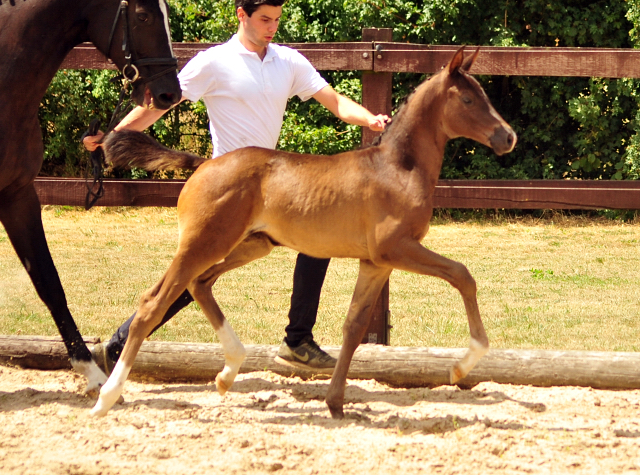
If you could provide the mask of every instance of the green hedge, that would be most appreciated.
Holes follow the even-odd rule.
[[[500,179],[577,178],[600,179],[638,179],[640,175],[640,150],[639,79],[515,77],[479,77],[497,109],[519,134],[519,141],[515,151],[500,158],[484,147],[465,139],[452,141],[447,150],[442,173],[443,178]],[[421,1],[387,0],[291,0],[286,4],[277,42],[360,41],[363,27],[393,27],[394,41],[417,43],[507,46],[548,46],[633,48],[640,44],[640,0],[583,1],[577,0],[515,0],[500,2],[485,0],[443,0]],[[107,122],[117,97],[117,86],[108,82],[115,73],[104,71],[61,71],[56,76],[41,106],[40,115],[46,148],[43,175],[81,176],[87,157],[79,143],[79,138],[92,117],[97,116]],[[303,103],[293,99],[287,111],[279,147],[286,150],[328,154],[359,147],[360,128],[341,123],[314,101]],[[221,42],[229,38],[237,28],[232,0],[170,0],[173,41]],[[206,156],[210,148],[206,115],[202,104],[185,103],[153,127],[152,133],[168,146],[191,150]],[[360,73],[356,71],[322,71],[336,89],[356,100],[360,101]],[[409,74],[394,74],[394,100],[397,105],[425,77]]]

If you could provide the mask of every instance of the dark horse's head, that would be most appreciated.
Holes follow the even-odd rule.
[[[464,55],[464,46],[455,53],[451,61],[440,74],[444,74],[443,80],[446,88],[447,99],[443,114],[443,123],[446,135],[450,139],[462,136],[472,139],[492,148],[499,156],[512,151],[517,141],[517,136],[513,130],[495,110],[479,83],[468,73],[478,55],[479,49],[465,60]]]
[[[168,20],[168,7],[165,0],[94,0],[88,2],[85,12],[89,38],[95,46],[115,63],[133,87],[132,98],[138,105],[152,106],[159,109],[167,109],[181,100],[181,89],[176,75],[177,61],[173,53]]]

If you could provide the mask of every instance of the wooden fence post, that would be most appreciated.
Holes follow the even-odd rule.
[[[391,117],[392,103],[392,73],[388,72],[375,72],[376,59],[382,59],[384,51],[376,51],[376,42],[392,42],[392,29],[388,28],[364,28],[362,31],[362,38],[363,42],[372,42],[374,58],[373,59],[374,71],[363,71],[362,76],[362,105],[374,114],[386,114]],[[368,145],[380,134],[367,128],[363,128],[362,139],[362,145]]]
[[[392,28],[363,28],[362,33],[363,42],[372,42],[372,48],[374,71],[362,71],[362,105],[374,114],[385,114],[391,117],[392,99],[392,72],[375,72],[376,59],[380,59],[385,52],[376,50],[376,42],[392,42]],[[389,302],[389,281],[387,281],[374,308],[371,322],[361,343],[369,343],[390,345]],[[369,145],[379,134],[363,127],[362,138],[362,145]]]

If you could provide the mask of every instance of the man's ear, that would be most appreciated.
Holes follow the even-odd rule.
[[[236,14],[239,21],[242,21],[245,17],[249,17],[248,16],[246,12],[243,8],[244,7],[238,7],[236,11]]]

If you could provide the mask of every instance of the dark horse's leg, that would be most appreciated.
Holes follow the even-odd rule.
[[[46,241],[42,223],[40,203],[32,183],[14,193],[0,192],[0,219],[19,258],[29,275],[39,296],[50,311],[64,342],[74,368],[88,378],[86,392],[96,391],[106,381],[106,377],[91,358],[91,354],[84,341],[68,308],[65,294]]]

